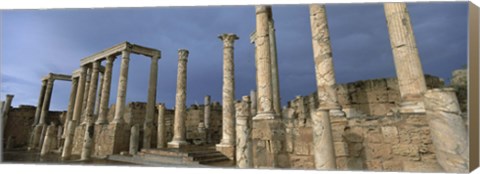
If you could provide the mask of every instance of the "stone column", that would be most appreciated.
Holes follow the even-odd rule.
[[[53,141],[55,137],[54,138],[55,125],[52,123],[53,124],[49,125],[46,131],[45,138],[44,142],[42,146],[40,155],[43,156],[50,152],[52,144],[52,140]]]
[[[157,123],[158,121],[157,134],[157,148],[166,148],[167,142],[166,132],[165,113],[165,104],[162,103],[157,106],[158,112],[158,118]]]
[[[49,78],[47,83],[47,87],[45,93],[44,101],[43,101],[41,113],[39,123],[39,125],[43,125],[45,124],[47,115],[48,115],[51,98],[53,87],[54,79],[50,78]]]
[[[258,97],[257,114],[252,120],[274,119],[275,117],[273,105],[272,79],[271,62],[270,42],[269,35],[269,14],[268,12],[269,6],[256,6],[256,20],[255,55],[256,63],[257,93]]]
[[[42,86],[40,92],[39,98],[35,114],[35,117],[33,126],[36,126],[38,124],[42,109],[43,103],[43,101],[45,97],[45,93],[47,84],[47,80],[42,80]]]
[[[204,99],[204,123],[206,138],[206,142],[207,144],[211,143],[211,135],[210,126],[211,108],[211,98],[208,94]]]
[[[63,133],[62,137],[65,137],[66,135],[67,128],[68,124],[68,122],[72,120],[74,107],[75,103],[76,94],[78,86],[78,81],[79,79],[75,77],[73,77],[71,82],[72,82],[71,92],[70,95],[68,107],[66,115],[66,119],[65,120]]]
[[[269,19],[268,23],[269,31],[270,52],[271,60],[272,81],[273,106],[274,110],[276,116],[281,116],[281,104],[279,84],[278,65],[277,59],[276,38],[272,9],[270,7],[268,11]]]
[[[469,158],[468,135],[466,126],[461,116],[461,112],[454,88],[445,88],[443,89],[435,89],[426,91],[424,98],[427,120],[429,120],[430,133],[431,135],[433,144],[435,148],[435,154],[438,162],[446,172],[463,173],[467,173],[469,170]]]
[[[312,117],[313,140],[314,146],[313,150],[315,167],[316,169],[320,169],[331,170],[336,169],[336,160],[335,151],[334,147],[329,115],[329,109],[319,108],[316,112],[314,117]]]
[[[99,73],[99,83],[100,83],[98,87],[98,89],[96,93],[97,93],[96,95],[97,97],[95,102],[94,113],[93,115],[97,117],[97,121],[98,119],[98,115],[99,113],[102,93],[101,94],[103,86],[104,79],[103,81],[104,75],[103,73]]]
[[[314,5],[310,5],[310,17],[312,36],[312,41],[314,60],[316,73],[317,85],[317,90],[320,107],[329,109],[330,115],[335,116],[345,116],[345,114],[342,110],[341,106],[339,105],[336,93],[335,86],[336,83],[335,78],[334,68],[332,56],[332,51],[330,41],[329,32],[326,13],[324,5],[312,4]]]
[[[118,86],[116,103],[114,120],[111,122],[119,124],[124,123],[124,117],[123,119],[125,109],[126,97],[127,86],[128,76],[128,71],[130,56],[130,52],[127,50],[123,50],[122,53],[122,58]]]
[[[101,97],[99,111],[98,118],[96,122],[96,124],[107,124],[108,122],[107,117],[109,106],[109,101],[111,85],[112,72],[113,62],[115,60],[115,56],[107,56],[106,61],[105,70],[103,80],[103,86],[101,92]]]
[[[257,113],[257,99],[256,92],[255,90],[251,90],[250,92],[251,104],[251,112],[252,116],[256,115]]]
[[[85,83],[84,96],[82,104],[82,108],[80,117],[84,119],[83,121],[85,121],[85,113],[87,104],[86,105],[88,98],[88,93],[90,85],[91,79],[91,74],[92,70],[91,67],[87,67],[86,79]],[[81,123],[84,124],[84,122]]]
[[[135,124],[135,125],[131,127],[130,141],[129,144],[129,154],[132,155],[133,155],[137,154],[139,145],[139,129],[140,129],[138,124]]]
[[[11,105],[14,95],[8,94],[6,96],[6,100],[2,115],[3,119],[2,132],[5,132],[6,124],[8,120],[8,114],[11,107]]]
[[[156,95],[157,86],[158,64],[159,55],[151,57],[151,61],[150,72],[148,91],[148,98],[146,108],[146,114],[143,129],[144,129],[143,144],[143,148],[147,149],[151,147],[151,134],[153,127],[153,120],[155,111]]]
[[[178,64],[177,80],[176,99],[175,109],[173,139],[172,141],[168,143],[168,147],[175,148],[179,148],[183,144],[188,144],[186,141],[186,129],[185,125],[186,111],[186,86],[187,80],[186,82],[187,74],[187,61],[189,52],[185,49],[180,49],[178,52],[179,59]]]
[[[100,62],[101,61],[96,61],[92,63],[91,79],[88,94],[87,107],[86,105],[85,117],[84,122],[86,127],[84,137],[81,156],[81,160],[86,160],[90,159],[92,149],[93,145],[94,127],[94,122],[93,117],[96,98],[97,87],[98,81]]]
[[[400,105],[400,113],[424,113],[425,111],[422,97],[426,90],[426,84],[419,56],[407,7],[405,3],[384,3],[384,7],[385,13],[393,55],[402,103]]]
[[[251,121],[250,100],[250,96],[243,96],[241,102],[236,102],[236,161],[237,167],[242,168],[253,168],[253,155],[251,137]]]
[[[234,41],[239,38],[234,34],[223,34],[218,37],[223,41],[223,77],[222,107],[222,138],[220,144],[217,144],[217,146],[226,147],[233,147],[235,144],[235,110],[234,101],[235,97],[234,68],[234,47],[233,49]]]
[[[72,120],[68,123],[67,124],[67,135],[64,144],[62,154],[62,159],[66,159],[70,158],[72,150],[73,140],[75,132],[75,129],[79,121],[83,106],[82,108],[83,101],[86,78],[85,80],[86,76],[87,67],[83,66],[81,68],[81,72],[79,78],[78,86],[75,101],[75,106],[73,112],[73,116]]]

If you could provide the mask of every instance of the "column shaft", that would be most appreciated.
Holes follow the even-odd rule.
[[[86,105],[85,117],[84,122],[86,127],[85,130],[83,145],[82,149],[81,158],[82,160],[86,160],[90,159],[92,149],[93,145],[94,127],[94,122],[93,117],[96,98],[97,87],[98,83],[99,73],[100,61],[96,61],[91,64],[93,64],[91,74],[91,78],[88,94],[87,107]]]
[[[80,118],[83,118],[83,120],[82,124],[85,124],[85,116],[87,103],[88,97],[88,93],[90,85],[91,79],[91,74],[92,70],[91,67],[87,67],[87,71],[85,81],[83,102],[82,103],[82,108],[80,116]]]
[[[106,60],[105,70],[103,80],[103,86],[101,92],[101,97],[99,111],[98,118],[96,122],[96,124],[104,124],[108,123],[107,117],[109,106],[109,101],[111,85],[112,72],[113,62],[115,58],[114,56],[108,56]]]
[[[65,120],[63,133],[62,137],[65,137],[66,135],[67,128],[68,124],[68,122],[72,120],[74,107],[75,103],[76,94],[78,86],[78,83],[79,79],[77,78],[72,78],[72,82],[71,80],[72,85],[70,94],[68,107],[66,115],[66,119]]]
[[[49,77],[47,84],[47,88],[46,88],[44,100],[42,106],[41,114],[39,122],[40,125],[42,125],[46,123],[46,119],[47,115],[48,115],[51,98],[53,87],[54,80],[50,78]]]
[[[53,140],[55,137],[54,138],[55,125],[51,124],[53,125],[49,125],[46,131],[45,138],[44,142],[42,146],[40,155],[43,156],[50,152]]]
[[[236,103],[236,161],[237,167],[242,168],[253,168],[253,152],[251,138],[251,121],[250,100],[250,96],[244,96],[241,102]]]
[[[166,132],[165,113],[165,105],[162,103],[157,106],[158,110],[158,118],[157,123],[158,121],[157,134],[157,148],[166,148],[167,142]]]
[[[271,9],[270,7],[269,14],[269,20],[268,24],[269,28],[269,35],[270,49],[272,77],[272,84],[273,100],[273,104],[275,115],[280,117],[281,115],[281,102],[279,84],[278,64],[277,59],[277,58],[276,37],[273,18],[273,14]]]
[[[310,5],[310,17],[312,36],[312,41],[313,51],[315,66],[317,85],[317,92],[319,100],[320,106],[325,109],[329,109],[330,115],[335,116],[345,116],[345,113],[340,109],[342,109],[338,102],[335,87],[336,82],[335,77],[331,46],[330,41],[329,32],[326,13],[324,5],[313,4],[315,5]]]
[[[79,78],[77,91],[75,99],[75,106],[73,110],[73,117],[71,121],[67,123],[67,135],[64,144],[62,154],[62,159],[66,159],[70,158],[72,150],[73,140],[75,132],[75,129],[79,121],[83,106],[82,108],[86,79],[85,80],[86,76],[87,67],[83,66],[81,68],[81,72]]]
[[[156,94],[157,86],[158,64],[158,58],[160,57],[152,57],[151,59],[150,74],[148,90],[148,98],[146,108],[146,112],[144,124],[144,127],[143,148],[150,148],[151,144],[151,134],[153,127],[153,121],[155,110]]]
[[[2,119],[3,124],[2,125],[2,132],[5,132],[6,124],[8,120],[8,114],[11,107],[11,105],[14,95],[7,94],[6,96],[6,100],[2,115],[3,118]]]
[[[269,20],[268,10],[269,6],[256,6],[256,28],[255,47],[256,45],[255,54],[256,63],[257,93],[258,97],[257,114],[253,119],[255,120],[268,119],[274,119],[273,101],[272,82],[271,59],[269,32],[268,22]]]
[[[117,97],[116,101],[115,114],[114,118],[113,123],[124,123],[124,117],[123,119],[125,109],[126,99],[127,84],[128,78],[128,72],[130,51],[125,50],[123,51],[122,52],[122,59],[121,64],[120,73],[117,91]]]
[[[180,49],[178,52],[179,57],[178,64],[177,80],[176,99],[175,109],[174,124],[174,131],[173,140],[168,143],[168,147],[179,148],[181,144],[187,144],[186,139],[186,129],[185,125],[186,111],[186,86],[187,80],[186,82],[187,74],[187,58],[189,53],[188,50]]]
[[[208,145],[211,141],[210,120],[211,114],[211,98],[208,94],[204,99],[204,124],[206,136],[206,142]]]
[[[331,129],[329,111],[324,109],[318,109],[312,118],[313,139],[314,143],[314,149],[313,147],[314,155],[314,161],[316,169],[324,169],[329,170],[336,169],[336,160],[335,151],[333,143],[333,139]]]
[[[99,73],[99,83],[100,83],[98,87],[98,89],[96,93],[97,93],[96,95],[97,97],[95,102],[94,113],[94,114],[92,115],[97,116],[97,120],[98,119],[98,115],[99,113],[102,93],[103,84],[104,80],[103,81],[104,75],[105,74]]]
[[[43,101],[45,97],[45,93],[47,84],[47,80],[42,80],[42,86],[40,92],[39,98],[35,114],[34,122],[33,126],[37,125],[39,121],[42,109],[43,103]]]
[[[250,92],[251,104],[251,112],[252,116],[255,116],[257,113],[257,97],[256,92],[255,90],[251,90]]]
[[[235,107],[234,103],[235,95],[234,66],[234,49],[233,47],[234,41],[239,38],[234,34],[223,34],[218,37],[223,41],[223,81],[222,104],[222,137],[221,141],[219,145],[224,146],[234,146],[235,142]]]
[[[129,146],[129,153],[130,155],[134,155],[137,154],[139,145],[139,129],[140,129],[138,124],[135,124],[135,125],[131,127],[130,139]]]
[[[405,113],[410,113],[425,112],[422,97],[426,90],[426,84],[421,63],[416,45],[415,39],[406,4],[404,3],[384,3],[384,7],[390,40],[396,71],[400,93],[402,101],[400,112]]]

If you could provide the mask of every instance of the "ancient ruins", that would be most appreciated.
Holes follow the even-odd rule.
[[[234,55],[234,42],[243,41],[236,34],[230,33],[221,34],[217,37],[223,42],[223,86],[221,103],[212,101],[209,94],[205,94],[204,104],[186,107],[187,67],[189,53],[188,49],[178,49],[177,89],[174,108],[166,108],[164,104],[156,101],[157,91],[158,62],[161,56],[160,50],[124,42],[79,60],[79,68],[68,75],[50,73],[41,80],[41,89],[37,106],[10,107],[14,96],[9,94],[1,105],[3,142],[6,151],[20,149],[37,153],[41,155],[58,154],[66,161],[104,159],[147,165],[165,164],[189,166],[216,166],[246,168],[279,168],[339,170],[409,171],[422,172],[468,172],[468,142],[466,110],[466,70],[455,71],[451,88],[445,86],[442,79],[424,74],[406,4],[402,3],[385,3],[384,7],[397,78],[376,79],[340,84],[336,83],[333,62],[335,55],[332,51],[325,6],[317,4],[309,6],[317,90],[309,95],[296,97],[290,100],[286,106],[281,107],[277,59],[277,53],[273,15],[271,6],[262,5],[256,6],[256,28],[248,40],[255,45],[256,87],[248,94],[235,94]],[[131,53],[142,55],[151,59],[147,101],[126,103],[129,62]],[[48,111],[55,79],[72,82],[67,111],[63,112]],[[117,58],[121,63],[116,104],[109,103],[113,63]],[[101,61],[106,61],[105,67],[101,66]]]

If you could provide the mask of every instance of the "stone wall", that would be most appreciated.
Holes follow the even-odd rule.
[[[9,112],[5,130],[2,140],[2,143],[5,143],[9,136],[10,136],[14,139],[12,148],[20,148],[28,146],[30,136],[33,129],[32,125],[34,121],[34,117],[36,108],[35,106],[21,105],[17,108],[11,108]],[[63,112],[55,111],[50,111],[46,119],[46,123],[50,124],[52,122],[58,125],[61,123]]]
[[[434,149],[430,135],[429,126],[424,114],[410,115],[399,115],[394,112],[396,105],[400,100],[396,79],[375,79],[337,85],[337,89],[339,101],[348,117],[331,117],[332,131],[336,157],[337,169],[344,170],[402,171],[433,172],[443,170],[436,161]],[[314,165],[311,115],[318,105],[316,93],[304,97],[298,96],[287,105],[283,110],[282,118],[285,125],[285,149],[288,154],[287,161],[281,161],[283,167],[302,169],[313,169]],[[443,80],[430,76],[426,76],[427,88],[439,87],[443,86]]]

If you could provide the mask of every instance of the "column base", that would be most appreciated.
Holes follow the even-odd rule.
[[[231,160],[235,160],[235,146],[231,144],[221,143],[220,144],[216,144],[216,150],[220,152],[226,156]]]
[[[267,112],[265,113],[258,113],[254,118],[253,116],[252,120],[271,120],[275,119],[275,114],[272,112]]]
[[[169,147],[167,148],[180,148],[184,145],[189,145],[187,144],[189,143],[184,140],[171,140],[173,141],[169,142],[167,146]]]
[[[424,102],[420,101],[405,101],[401,103],[400,102],[400,107],[399,112],[402,114],[423,114],[426,112],[425,109]]]

